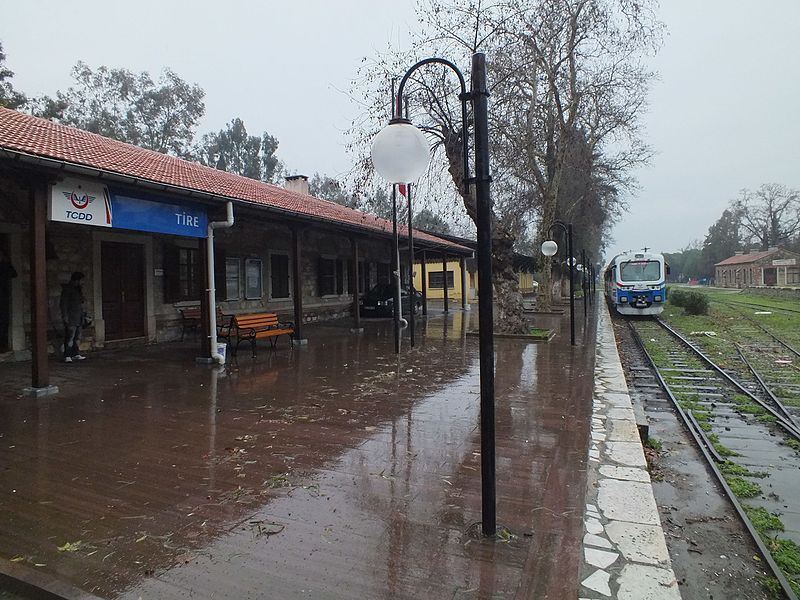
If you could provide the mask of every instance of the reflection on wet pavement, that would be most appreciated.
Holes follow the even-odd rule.
[[[194,365],[192,348],[176,345],[107,352],[84,364],[54,366],[53,378],[63,391],[56,397],[32,401],[7,392],[0,396],[0,556],[47,572],[102,597],[361,598],[560,598],[574,596],[577,582],[594,349],[591,332],[585,350],[569,348],[568,334],[544,345],[497,339],[496,354],[498,524],[511,532],[492,542],[470,534],[470,526],[480,521],[480,459],[477,338],[463,335],[477,324],[477,312],[431,317],[421,328],[416,349],[404,348],[399,360],[392,354],[392,331],[386,322],[367,322],[363,336],[350,335],[347,323],[309,328],[309,346],[261,353],[255,361],[246,356],[222,371]],[[0,372],[24,379],[25,366]]]

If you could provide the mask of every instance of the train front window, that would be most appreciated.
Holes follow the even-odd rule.
[[[660,279],[661,270],[659,261],[627,261],[620,264],[620,281],[625,282],[636,282],[657,280]]]

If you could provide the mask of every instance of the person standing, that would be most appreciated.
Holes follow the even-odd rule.
[[[80,354],[79,346],[84,314],[84,299],[81,286],[81,281],[85,275],[80,272],[73,272],[68,284],[63,284],[60,300],[60,309],[65,332],[64,347],[64,362],[70,363],[74,360],[83,360],[86,358]]]
[[[17,277],[17,272],[11,264],[4,250],[0,247],[0,352],[6,352],[9,348],[9,333],[11,300],[11,280]]]

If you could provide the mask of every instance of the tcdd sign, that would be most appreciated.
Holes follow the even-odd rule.
[[[99,183],[75,179],[67,179],[53,186],[50,200],[50,219],[56,221],[132,230],[171,234],[192,237],[207,237],[207,214],[204,206],[192,204],[177,204],[157,196],[140,194],[134,195],[122,189],[108,188]]]

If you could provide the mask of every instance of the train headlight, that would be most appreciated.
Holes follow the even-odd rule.
[[[622,303],[623,303],[627,302],[628,298],[623,296],[619,298],[619,302]]]
[[[662,301],[662,297],[659,295],[655,295],[654,297],[654,301],[656,302],[660,302]]]

